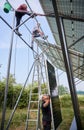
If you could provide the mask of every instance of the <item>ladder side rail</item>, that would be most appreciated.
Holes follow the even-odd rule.
[[[33,73],[32,84],[30,89],[29,98],[28,108],[27,113],[26,125],[25,130],[28,130],[28,123],[30,111],[31,100],[32,90],[34,78],[35,66],[34,64],[34,69]],[[36,62],[37,62],[37,61],[36,60]],[[36,64],[36,63],[35,62],[35,64]]]

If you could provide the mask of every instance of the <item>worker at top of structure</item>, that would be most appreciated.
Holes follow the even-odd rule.
[[[32,15],[32,19],[35,15],[35,13],[33,14],[27,10],[27,5],[26,4],[22,4],[16,9],[15,13],[16,19],[16,27],[20,24],[21,18],[26,14],[30,16],[31,15]],[[19,33],[18,29],[17,27],[16,32],[19,36],[23,35]]]
[[[32,32],[32,37],[31,48],[33,49],[34,38],[39,37],[40,37],[45,40],[49,37],[47,36],[45,36],[43,32],[42,30],[41,32],[40,25],[38,22],[36,28],[35,26]]]
[[[50,102],[50,95],[43,95],[42,98],[42,107],[41,105],[42,112],[42,116],[43,114],[42,118],[43,130],[51,130],[51,115]]]

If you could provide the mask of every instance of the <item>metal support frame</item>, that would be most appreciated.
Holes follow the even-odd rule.
[[[12,33],[10,47],[9,54],[8,65],[7,74],[7,78],[5,90],[4,103],[3,108],[2,119],[1,126],[1,130],[4,130],[5,117],[6,109],[7,98],[8,90],[8,85],[10,70],[11,61],[12,51],[13,43],[14,29],[15,15],[14,13],[13,25],[13,29],[0,15],[0,18],[12,29]],[[8,130],[12,119],[16,109],[21,96],[24,88],[25,87],[28,80],[30,74],[33,67],[34,63],[33,64],[28,75],[24,85],[21,91],[17,101],[15,105],[11,115],[9,121],[7,125],[6,130]],[[25,40],[20,37],[28,46],[30,46],[24,41]]]
[[[15,14],[14,13],[13,27],[12,27],[8,24],[9,23],[5,21],[7,20],[4,20],[0,15],[0,18],[12,31],[11,41],[10,46],[9,54],[8,65],[7,74],[7,78],[5,92],[4,103],[3,108],[2,119],[1,126],[1,130],[4,130],[5,117],[6,109],[7,98],[8,90],[8,84],[10,71],[11,59],[12,53],[13,41],[14,31],[16,34],[14,27],[15,18]],[[22,90],[21,91],[17,101],[15,105],[9,120],[7,126],[6,125],[6,130],[8,130],[13,117],[16,109],[21,96],[24,88],[25,87],[28,80],[30,74],[33,67],[34,63],[33,64],[28,75]],[[27,46],[31,48],[28,44],[23,38],[19,36],[19,37]],[[23,22],[20,26],[30,18],[30,16],[28,19]],[[34,50],[32,50],[35,52],[36,55],[38,53]],[[41,55],[40,53],[39,58]],[[37,60],[36,58],[35,63]]]
[[[63,14],[59,12],[59,16],[65,19],[78,21],[83,22],[84,22],[84,18],[82,18],[75,16],[71,16]]]
[[[64,30],[63,23],[62,19],[59,19],[59,16],[57,6],[56,0],[52,0],[52,2],[55,14],[57,26],[58,27],[58,31],[61,45],[63,56],[66,70],[68,81],[71,95],[73,106],[75,116],[77,125],[77,129],[80,130],[81,129],[82,130],[82,128],[80,116],[80,112],[78,102],[77,96],[75,88],[74,80],[73,76],[73,72],[71,62],[70,57],[67,46],[66,41],[65,34]]]
[[[38,77],[37,75],[38,83],[38,97],[40,100],[41,91],[41,87],[40,74],[40,70],[39,66],[40,68],[39,63],[40,60],[38,56],[39,52],[38,45],[37,47],[37,54],[38,52],[37,57],[38,60],[37,65],[37,69]],[[38,101],[38,116],[37,114],[38,118],[37,126],[36,130],[40,129],[41,128],[40,123],[40,101]]]
[[[15,105],[11,114],[7,125],[6,130],[8,130],[13,117],[17,107],[20,99],[22,95],[22,93],[27,83],[32,70],[34,65],[36,61],[34,61],[31,67],[26,79],[24,84],[21,90]],[[1,128],[1,130],[2,130],[2,129]]]
[[[10,47],[9,54],[8,65],[7,72],[7,76],[5,90],[4,101],[3,108],[2,119],[1,126],[1,130],[4,130],[5,117],[6,109],[7,99],[8,89],[8,85],[10,72],[11,59],[12,53],[13,44],[13,40],[14,32],[12,28],[12,32],[11,36],[12,34],[11,39]],[[15,16],[14,14],[13,23],[13,29],[14,27],[15,20]]]
[[[72,44],[67,48],[70,48],[76,44],[84,38],[84,35],[82,36]]]
[[[0,16],[1,20],[7,25],[8,25],[8,27],[12,30],[14,30],[12,31],[16,33],[15,30],[16,29],[14,29],[9,25],[7,21]],[[18,36],[28,47],[32,50],[29,44],[20,36]],[[37,55],[37,53],[33,48],[33,50]],[[25,22],[26,22],[26,21],[25,20]]]
[[[17,29],[26,22],[31,18],[33,17],[33,14],[29,17],[19,25],[13,30],[15,31]]]
[[[40,120],[41,116],[40,115],[40,109],[41,105],[40,107],[41,103],[40,105],[40,99],[39,101],[40,97],[41,93],[42,95],[43,89],[41,86],[42,83],[46,82],[44,80],[44,76],[42,72],[44,71],[41,71],[45,68],[44,63],[45,60],[43,55],[41,55],[42,57],[39,56],[39,50],[38,45],[37,48],[37,52],[38,54],[35,54],[34,58],[36,62],[34,65],[33,76],[32,81],[32,85],[30,89],[29,99],[28,108],[27,114],[26,125],[25,130],[29,130],[29,126],[33,123],[30,124],[30,120],[32,122],[36,122],[36,129],[35,130],[41,129],[41,125],[40,122],[41,124]],[[33,110],[30,104],[32,103],[30,102],[34,103],[33,102],[37,103],[38,107],[37,105],[37,111],[36,109],[37,116],[35,118],[37,119],[30,118],[31,111],[36,111],[34,110]],[[34,86],[33,86],[35,81],[37,81],[38,90],[39,91],[35,93],[32,91]],[[32,99],[34,99],[31,97],[35,95],[38,95],[38,101],[37,99],[33,101]],[[43,82],[42,81],[43,78]]]

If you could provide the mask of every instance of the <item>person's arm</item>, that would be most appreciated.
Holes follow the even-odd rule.
[[[47,107],[50,102],[50,100],[45,100],[45,104],[44,102],[43,107]]]

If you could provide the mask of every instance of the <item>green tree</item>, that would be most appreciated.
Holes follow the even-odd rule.
[[[68,88],[63,86],[64,85],[60,85],[59,87],[58,85],[58,89],[59,95],[69,94],[67,93],[69,93]]]
[[[10,74],[9,77],[9,82],[8,80],[9,86],[15,85],[13,84],[16,84],[16,80],[13,75],[14,74]],[[6,83],[7,78],[4,77],[3,80],[4,83]]]
[[[4,94],[5,86],[4,82],[0,81],[0,105],[2,108],[4,98]]]
[[[13,87],[16,83],[15,79],[13,75],[14,74],[10,74],[9,76],[8,85],[8,89],[7,102],[7,106],[11,108],[13,107]],[[2,81],[5,85],[6,87],[6,82],[7,78],[3,77]],[[5,91],[5,86],[4,89]],[[4,95],[3,94],[3,96],[4,96]]]

